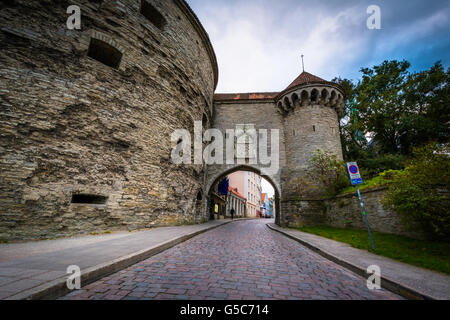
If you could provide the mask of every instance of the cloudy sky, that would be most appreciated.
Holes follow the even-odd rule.
[[[432,66],[436,61],[441,60],[446,68],[450,66],[450,0],[187,0],[196,13],[209,34],[218,59],[219,69],[219,84],[216,92],[248,92],[281,91],[291,83],[302,70],[300,55],[305,54],[305,70],[327,80],[339,76],[355,80],[360,78],[359,68],[376,65],[387,59],[406,59],[412,63],[412,70],[424,70]],[[369,30],[365,24],[368,18],[367,9],[369,5],[378,5],[381,9],[381,30]]]

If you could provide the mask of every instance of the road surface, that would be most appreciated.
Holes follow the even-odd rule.
[[[387,299],[401,299],[397,295],[385,290],[372,291],[367,288],[365,279],[322,257],[297,242],[267,228],[266,224],[270,220],[247,220],[231,223],[200,235],[168,250],[71,293],[61,299],[125,300],[176,299],[193,299],[198,300],[213,299],[254,300],[279,299],[283,300],[318,299],[362,299],[366,300]]]

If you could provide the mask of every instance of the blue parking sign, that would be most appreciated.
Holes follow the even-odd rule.
[[[347,172],[351,181],[352,185],[358,185],[363,184],[363,181],[360,174],[359,168],[356,162],[351,162],[346,164],[347,170]]]

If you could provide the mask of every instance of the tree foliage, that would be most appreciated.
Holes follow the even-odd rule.
[[[384,203],[388,207],[392,207],[394,211],[401,215],[408,226],[413,226],[417,224],[432,237],[439,238],[450,239],[450,197],[449,193],[450,177],[450,150],[449,146],[437,145],[433,143],[424,147],[416,149],[414,153],[415,157],[403,171],[396,172],[389,187]]]
[[[345,161],[358,161],[364,179],[369,179],[384,171],[394,169],[393,174],[385,204],[391,207],[413,225],[419,225],[433,237],[450,238],[450,205],[448,193],[450,168],[448,152],[450,129],[450,68],[445,70],[440,62],[435,63],[430,69],[414,73],[410,72],[410,63],[406,61],[385,61],[377,66],[361,69],[362,78],[356,85],[347,79],[336,78],[332,80],[342,86],[347,98],[345,111],[341,116],[341,138]]]
[[[440,61],[428,70],[416,73],[409,73],[410,64],[406,61],[384,61],[380,66],[360,69],[363,75],[362,80],[354,85],[350,80],[337,78],[332,80],[342,86],[347,96],[347,101],[345,110],[341,117],[341,138],[344,154],[346,160],[357,160],[363,169],[371,176],[388,169],[400,169],[404,168],[405,159],[411,156],[413,148],[422,146],[432,141],[443,143],[449,143],[450,117],[450,68],[445,71]]]

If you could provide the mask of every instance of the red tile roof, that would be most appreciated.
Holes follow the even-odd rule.
[[[236,190],[238,189],[235,189],[230,186],[229,185],[229,189],[228,190],[233,193],[239,197],[243,199],[247,199]]]
[[[242,100],[264,100],[269,99],[271,100],[275,98],[279,93],[280,92],[264,92],[262,93],[229,93],[215,94],[214,96],[214,100],[217,101]]]
[[[307,72],[303,72],[284,90],[288,90],[294,87],[301,85],[312,83],[326,83],[327,81],[323,79],[311,74]]]
[[[214,101],[228,101],[251,100],[273,100],[280,96],[285,92],[295,87],[308,84],[320,83],[323,84],[331,84],[331,82],[325,80],[321,78],[304,71],[284,90],[281,92],[273,92],[251,93],[224,93],[214,94]],[[337,84],[333,83],[335,85],[340,86]]]

